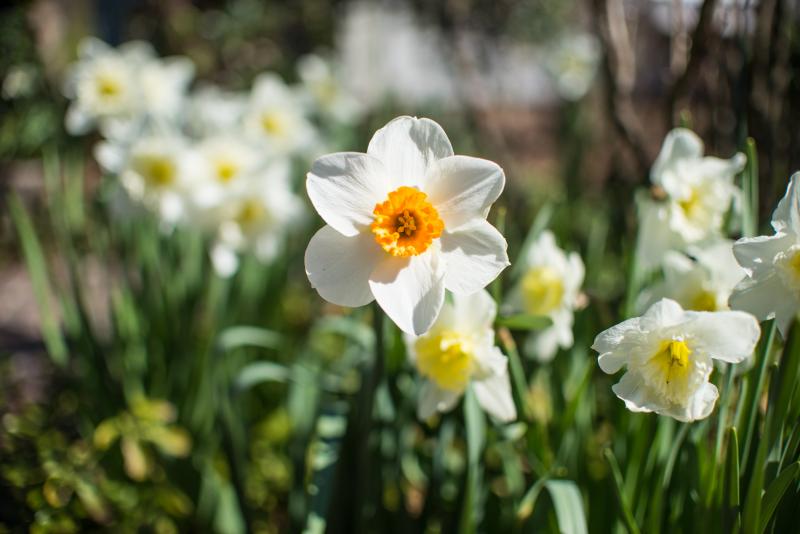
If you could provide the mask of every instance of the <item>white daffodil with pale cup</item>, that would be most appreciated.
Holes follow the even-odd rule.
[[[495,346],[493,324],[496,314],[496,304],[487,291],[481,290],[470,295],[453,295],[452,302],[446,302],[437,320],[428,332],[418,337],[410,335],[405,336],[408,356],[424,379],[420,394],[417,413],[419,418],[425,420],[439,412],[447,412],[453,408],[464,393],[467,387],[472,387],[478,402],[485,411],[501,421],[510,421],[516,419],[516,411],[512,397],[506,356]]]
[[[456,155],[443,129],[434,121],[401,116],[377,131],[370,142],[366,153],[335,153],[317,159],[308,174],[306,184],[309,197],[316,210],[327,224],[313,236],[306,251],[305,264],[309,280],[323,298],[335,304],[352,307],[361,306],[375,300],[391,319],[406,333],[420,335],[427,331],[438,317],[444,303],[445,288],[460,295],[472,294],[488,285],[509,264],[504,237],[486,220],[489,210],[504,189],[505,175],[496,163],[478,158]]]
[[[509,305],[516,311],[522,311],[528,314],[549,317],[553,323],[541,331],[530,334],[525,345],[525,354],[543,362],[552,361],[559,348],[570,348],[573,344],[573,319],[585,273],[584,263],[576,252],[567,253],[557,246],[553,232],[546,230],[538,236],[525,253],[525,270],[509,298]]]
[[[760,328],[757,320],[750,314],[734,311],[704,312],[685,311],[677,302],[669,299],[662,299],[650,307],[643,316],[629,319],[600,333],[591,347],[599,353],[598,364],[605,373],[614,374],[626,366],[626,372],[612,390],[625,404],[628,409],[635,412],[653,412],[687,422],[705,418],[712,412],[719,394],[716,386],[709,381],[713,368],[713,360],[736,364],[751,356],[760,335]]]
[[[738,284],[730,298],[730,307],[750,312],[760,319],[774,318],[778,328],[785,339],[792,322],[800,309],[800,184],[800,171],[792,176],[786,193],[773,214],[771,225],[775,231],[774,235],[740,239],[733,245],[733,254],[746,273],[746,277]]]

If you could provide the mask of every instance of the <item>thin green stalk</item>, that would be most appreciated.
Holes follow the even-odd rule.
[[[745,472],[747,467],[750,448],[753,438],[758,407],[765,380],[767,366],[770,356],[770,352],[774,339],[776,325],[774,320],[769,320],[767,328],[762,328],[762,338],[761,343],[756,352],[757,358],[758,369],[755,382],[755,386],[748,389],[748,396],[745,402],[745,419],[742,423],[741,427],[745,429],[745,436],[744,445],[741,451],[740,464],[741,471]]]
[[[640,534],[640,531],[636,523],[628,502],[625,496],[623,488],[623,483],[619,465],[611,449],[606,448],[603,452],[605,458],[608,464],[612,474],[612,479],[618,504],[622,513],[624,525],[630,534]]]

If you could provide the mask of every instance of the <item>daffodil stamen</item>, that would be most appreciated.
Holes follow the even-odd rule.
[[[376,205],[373,212],[375,218],[370,228],[375,237],[376,241],[382,248],[393,256],[402,257],[414,256],[422,253],[432,244],[433,240],[440,237],[444,228],[444,224],[440,218],[436,209],[428,202],[426,194],[412,187],[402,186],[388,194],[387,200]]]

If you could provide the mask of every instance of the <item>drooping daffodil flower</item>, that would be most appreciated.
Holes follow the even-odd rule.
[[[452,302],[445,303],[439,316],[429,331],[421,336],[405,335],[408,356],[424,380],[418,402],[418,417],[424,421],[438,412],[446,412],[452,409],[471,384],[478,402],[486,412],[501,421],[510,421],[516,419],[516,411],[512,397],[506,357],[494,344],[494,331],[492,326],[496,315],[496,304],[485,289],[469,295],[453,295]]]
[[[748,313],[736,311],[701,312],[686,311],[674,300],[662,299],[651,306],[643,316],[629,319],[600,333],[591,347],[599,353],[598,364],[605,373],[614,374],[625,366],[626,372],[612,390],[625,404],[628,409],[635,412],[653,412],[687,422],[705,418],[712,412],[719,394],[717,387],[708,381],[713,369],[713,359],[734,364],[743,361],[751,355],[760,336],[760,328],[757,319]]]

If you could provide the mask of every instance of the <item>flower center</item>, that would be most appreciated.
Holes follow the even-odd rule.
[[[238,166],[229,160],[221,159],[216,162],[216,174],[219,181],[223,183],[228,183],[236,176],[239,170]]]
[[[261,122],[262,127],[265,132],[270,135],[281,135],[286,130],[287,122],[283,116],[279,113],[273,112],[267,112],[262,115]]]
[[[662,342],[660,348],[647,362],[649,383],[670,401],[679,403],[686,399],[689,388],[690,361],[691,351],[685,341],[672,339]]]
[[[434,382],[438,387],[449,391],[460,392],[465,389],[475,368],[475,364],[473,356],[473,344],[471,338],[459,332],[448,330],[442,330],[437,333],[420,337],[416,342],[415,346],[417,355],[416,364],[420,373]]]
[[[167,187],[174,183],[176,175],[176,168],[174,163],[170,158],[163,156],[152,156],[143,158],[139,166],[140,172],[147,184],[153,187]]]
[[[97,80],[97,91],[100,96],[105,99],[112,99],[118,96],[122,91],[121,84],[115,79],[109,76],[100,76]]]
[[[430,246],[434,239],[439,238],[444,228],[444,224],[440,218],[437,211],[427,200],[427,195],[417,189],[401,185],[397,190],[390,192],[386,200],[376,205],[373,211],[375,218],[370,228],[375,236],[376,241],[387,252],[394,256],[401,257],[415,256],[422,253]]]
[[[700,290],[693,298],[687,308],[696,311],[717,311],[718,308],[716,295],[712,292],[707,290]]]
[[[266,210],[262,204],[254,200],[246,200],[241,205],[235,219],[239,225],[245,228],[251,226],[262,219],[265,215]]]
[[[773,261],[779,276],[787,287],[796,293],[800,295],[800,244],[797,244],[784,251],[779,252],[775,257]]]
[[[701,206],[701,198],[699,193],[696,188],[692,188],[689,197],[681,200],[678,203],[687,218],[691,220]]]
[[[528,271],[522,279],[522,291],[527,312],[534,315],[546,315],[553,311],[560,306],[564,295],[563,279],[556,270],[550,267],[537,267]]]

